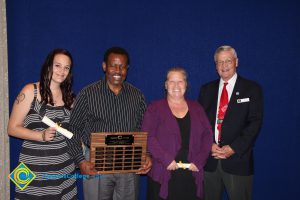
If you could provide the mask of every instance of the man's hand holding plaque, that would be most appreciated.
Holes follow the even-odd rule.
[[[85,160],[83,160],[79,165],[81,173],[81,174],[88,175],[97,175],[98,173],[95,169],[93,164],[89,161]]]
[[[147,154],[146,156],[146,160],[144,165],[139,170],[136,174],[146,174],[151,170],[152,164],[152,160],[151,156]]]

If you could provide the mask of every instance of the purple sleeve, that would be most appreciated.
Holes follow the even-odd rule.
[[[197,114],[196,119],[197,120],[192,123],[197,127],[192,127],[198,131],[194,135],[194,137],[192,141],[192,145],[191,148],[196,149],[194,150],[192,159],[194,163],[198,168],[199,170],[203,168],[210,153],[213,141],[213,133],[211,127],[211,126],[203,109],[200,105],[197,104],[197,110],[195,114],[196,116]]]
[[[161,128],[160,125],[160,113],[158,107],[160,105],[156,104],[150,104],[147,109],[146,113],[145,113],[142,125],[142,131],[148,132],[148,149],[152,156],[153,160],[157,161],[161,163],[166,167],[171,163],[174,159],[171,155],[164,150],[159,142],[159,136]]]

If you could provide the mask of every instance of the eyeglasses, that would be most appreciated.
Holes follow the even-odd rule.
[[[232,59],[228,59],[224,61],[216,61],[216,65],[221,66],[225,64],[228,65],[228,64],[232,64],[233,62],[233,60]]]

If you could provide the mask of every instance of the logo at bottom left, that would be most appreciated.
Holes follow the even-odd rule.
[[[36,176],[22,161],[8,176],[15,184],[17,186],[21,189],[19,190],[24,190],[36,177]]]

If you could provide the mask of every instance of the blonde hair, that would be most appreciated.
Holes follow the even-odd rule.
[[[167,81],[170,73],[173,72],[180,72],[183,76],[186,83],[187,83],[188,75],[185,69],[179,66],[175,66],[177,67],[173,67],[168,70],[166,74],[166,80],[164,81]]]

